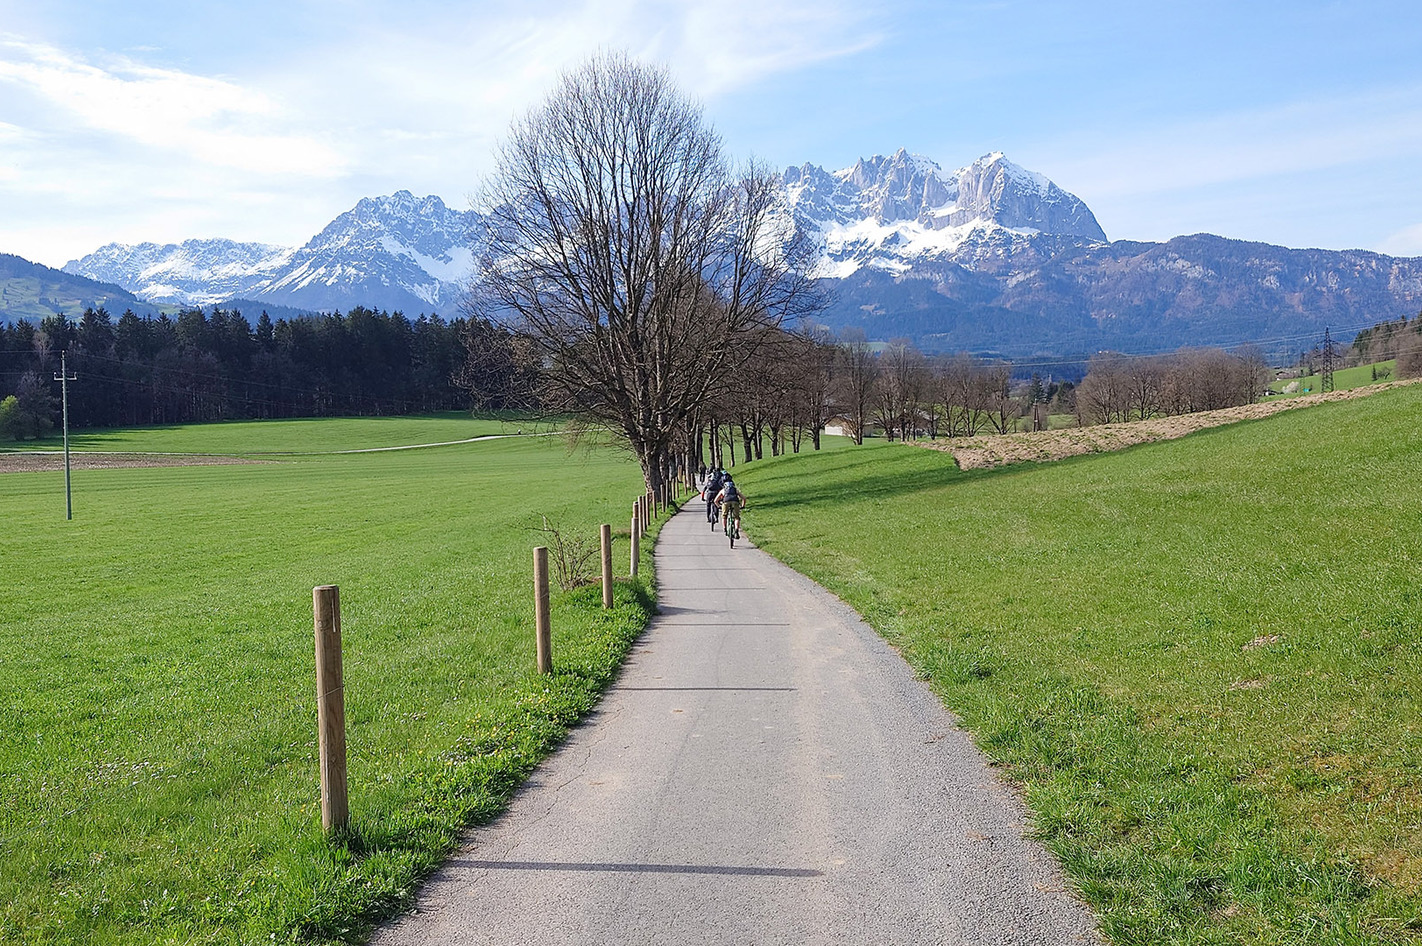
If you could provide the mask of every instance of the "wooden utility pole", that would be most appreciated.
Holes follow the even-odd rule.
[[[552,672],[550,607],[548,569],[548,549],[544,547],[537,547],[533,550],[534,566],[536,653],[537,673],[548,674]]]
[[[66,511],[66,520],[72,520],[71,473],[68,413],[67,406],[67,385],[69,381],[77,380],[77,376],[70,374],[67,369],[67,350],[61,352],[61,371],[54,375],[54,381],[61,381],[62,401],[62,419],[65,469]]]
[[[349,820],[346,746],[339,594],[337,585],[315,586],[313,593],[318,721],[318,740],[321,793],[322,825],[327,834],[345,830]]]

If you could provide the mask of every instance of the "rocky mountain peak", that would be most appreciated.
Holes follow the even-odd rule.
[[[837,172],[836,177],[857,189],[860,195],[859,204],[864,214],[882,224],[900,220],[914,220],[932,216],[934,210],[955,198],[954,181],[943,175],[940,167],[927,157],[911,154],[902,148],[889,157],[876,155],[867,160],[861,158],[850,168]]]
[[[875,155],[831,174],[810,164],[785,171],[786,196],[798,225],[821,244],[826,273],[842,278],[863,266],[903,273],[925,258],[952,259],[971,269],[1040,236],[1053,242],[1106,243],[1106,235],[1085,203],[1042,176],[1010,161],[1000,152],[992,152],[955,171],[946,173],[936,161],[901,148],[890,156]]]
[[[972,219],[988,219],[1008,228],[1037,230],[1046,233],[1078,237],[1095,242],[1108,242],[1107,237],[1089,208],[1078,198],[1062,189],[1044,176],[1027,170],[1007,160],[1001,152],[994,152],[984,156],[957,172],[958,188],[958,211],[949,217],[950,226]]]

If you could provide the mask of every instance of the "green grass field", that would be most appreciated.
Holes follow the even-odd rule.
[[[99,429],[71,432],[71,449],[75,451],[237,455],[246,456],[322,453],[434,443],[445,443],[482,436],[545,433],[552,428],[514,413],[497,416],[475,418],[461,411],[418,416],[338,418],[311,418],[118,429]],[[57,430],[45,440],[0,443],[1,450],[61,450],[62,438]]]
[[[1395,380],[1395,359],[1381,362],[1339,369],[1334,372],[1334,390],[1345,390]],[[1308,377],[1275,381],[1271,385],[1270,394],[1275,397],[1290,398],[1323,391],[1321,375],[1315,374]],[[1292,394],[1282,394],[1283,388],[1296,379],[1300,385],[1300,389]],[[1380,377],[1374,377],[1375,372],[1380,373]]]
[[[370,921],[393,910],[452,843],[460,826],[488,818],[605,685],[651,608],[649,583],[619,582],[616,609],[601,612],[595,589],[554,595],[554,677],[533,675],[531,548],[544,540],[530,530],[541,513],[594,541],[598,521],[621,527],[642,484],[634,462],[610,449],[569,451],[558,437],[523,437],[424,450],[317,457],[248,465],[87,471],[74,475],[75,521],[64,521],[62,474],[0,475],[0,886],[0,942],[113,944],[361,941]],[[455,439],[502,427],[446,417],[228,425],[106,434],[96,440],[125,449],[246,452],[257,446],[338,449]],[[316,764],[311,588],[326,582],[341,585],[353,822],[351,834],[332,845],[321,835]],[[618,571],[626,573],[626,540],[618,542]]]
[[[1422,510],[1415,483],[1422,455],[1422,392],[1413,387],[1194,434],[1182,440],[1049,464],[962,473],[941,453],[891,443],[767,461],[744,470],[748,532],[759,545],[838,592],[903,651],[995,760],[1024,787],[1037,831],[1057,854],[1115,943],[1384,944],[1422,939],[1422,539]]]

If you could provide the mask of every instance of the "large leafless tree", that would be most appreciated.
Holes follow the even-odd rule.
[[[623,439],[640,461],[649,487],[660,486],[693,418],[699,418],[754,348],[754,338],[814,305],[808,252],[798,243],[775,176],[761,167],[734,171],[700,109],[677,90],[665,70],[606,53],[565,74],[545,103],[514,123],[481,198],[489,226],[476,294],[490,310],[505,312],[542,361],[545,405],[606,426]]]

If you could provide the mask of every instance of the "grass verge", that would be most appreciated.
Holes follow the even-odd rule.
[[[554,438],[514,438],[424,451],[319,457],[266,465],[96,471],[75,477],[75,521],[63,519],[62,474],[16,473],[0,477],[0,563],[0,783],[0,942],[91,944],[361,942],[372,923],[402,908],[419,879],[451,849],[461,829],[496,815],[518,783],[597,699],[652,610],[651,543],[644,545],[641,580],[618,580],[615,609],[603,611],[597,588],[553,595],[555,674],[533,674],[530,549],[543,539],[531,530],[545,513],[565,530],[595,537],[598,521],[620,522],[641,485],[635,465],[611,450],[568,451]],[[316,774],[310,588],[323,582],[341,585],[352,825],[334,844],[321,835]],[[183,435],[199,450],[213,445],[190,430]]]
[[[884,445],[756,463],[741,474],[755,504],[746,521],[758,545],[840,594],[905,653],[992,758],[1022,785],[1035,825],[1116,943],[1378,944],[1417,941],[1422,924],[1422,519],[1413,484],[1422,445],[1422,390],[1407,388],[1199,433],[1183,440],[1041,465],[962,473],[947,457],[912,447]]]

